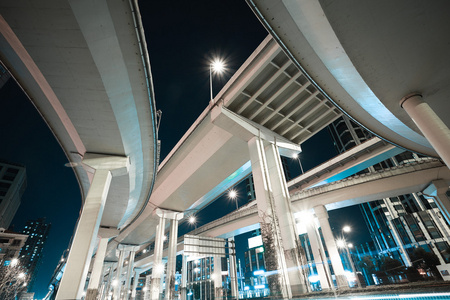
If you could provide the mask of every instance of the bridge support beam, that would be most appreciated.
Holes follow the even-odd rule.
[[[154,255],[153,268],[151,280],[150,300],[157,300],[159,299],[162,287],[162,278],[164,274],[164,265],[162,261],[164,237],[165,233],[165,225],[166,219],[173,221],[171,225],[169,245],[169,258],[167,274],[173,274],[173,289],[175,286],[175,277],[176,255],[178,221],[183,217],[183,213],[159,209],[156,212],[160,219],[156,231]],[[169,291],[168,287],[171,285],[166,284],[166,296]],[[168,275],[166,283],[170,280]]]
[[[331,279],[330,272],[328,266],[327,259],[323,250],[322,242],[316,227],[314,219],[306,225],[307,234],[309,238],[310,243],[314,258],[314,260],[319,278],[322,290],[326,291],[335,287]]]
[[[402,98],[399,105],[405,110],[414,122],[448,167],[450,168],[450,129],[445,124],[426,102],[423,101],[422,96],[418,93],[413,93]]]
[[[152,271],[150,289],[150,300],[158,300],[160,295],[160,286],[161,278],[164,272],[164,266],[162,260],[164,230],[165,228],[165,218],[160,216],[159,223],[157,226],[156,231],[155,243],[154,252],[154,257]]]
[[[178,233],[178,221],[183,218],[184,214],[182,213],[173,213],[168,215],[172,217],[171,219],[169,239],[168,252],[168,259],[166,275],[166,286],[165,299],[168,300],[175,299],[175,283],[176,279],[175,275],[176,271],[176,253]]]
[[[213,275],[214,287],[214,291],[215,299],[223,299],[222,279],[222,272],[221,257],[219,256],[215,256],[213,257],[214,261],[214,268]]]
[[[114,228],[100,228],[98,234],[100,238],[91,274],[87,292],[86,296],[86,300],[93,300],[97,299],[99,292],[100,281],[103,275],[103,270],[104,260],[106,252],[109,239],[118,235],[119,231]]]
[[[135,254],[138,249],[139,251],[139,246],[133,245],[125,245],[125,249],[129,251],[128,263],[126,276],[124,290],[124,299],[128,299],[131,281],[131,279],[133,276],[134,265],[135,259]]]
[[[181,291],[181,300],[186,300],[187,298],[187,256],[186,256],[183,251],[182,262],[182,266]]]
[[[271,292],[275,297],[291,298],[303,294],[307,292],[306,276],[304,276],[302,268],[303,262],[299,249],[300,244],[291,209],[289,195],[278,149],[276,145],[263,140],[259,137],[253,137],[248,143],[251,161],[261,228],[261,232],[266,254],[266,267],[268,272],[273,271],[273,275],[268,276],[268,281]]]
[[[140,268],[135,268],[133,271],[133,284],[131,290],[131,294],[130,299],[133,300],[136,298],[136,290],[140,275],[144,270]]]
[[[107,299],[110,293],[111,289],[111,283],[113,279],[114,271],[116,263],[115,261],[105,261],[104,264],[109,270],[108,278],[107,279],[102,290],[102,292],[100,296],[100,300],[102,300]]]
[[[104,207],[112,177],[127,174],[129,166],[129,158],[120,156],[110,156],[86,153],[82,163],[96,170],[95,171],[91,185],[83,206],[81,215],[78,222],[77,227],[67,260],[67,263],[56,298],[57,300],[68,299],[81,299],[85,287],[86,279],[96,240],[103,212]]]
[[[236,252],[234,237],[232,237],[228,239],[229,252],[229,259],[230,267],[229,274],[230,276],[231,294],[232,299],[236,299],[237,300],[239,297],[238,292],[237,273]]]
[[[122,279],[123,267],[126,254],[126,249],[124,248],[119,245],[118,249],[119,253],[119,258],[116,272],[115,277],[113,281],[113,291],[114,299],[120,299],[120,295],[122,287]]]
[[[432,198],[440,210],[445,219],[450,223],[450,200],[446,194],[449,188],[448,183],[444,180],[435,180],[421,193],[427,198]]]
[[[337,247],[334,236],[331,229],[328,219],[328,214],[326,209],[323,205],[313,207],[314,211],[318,219],[329,255],[336,279],[337,284],[339,288],[344,289],[349,287],[348,282],[346,278],[343,266]]]

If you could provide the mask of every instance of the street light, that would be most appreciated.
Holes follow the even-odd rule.
[[[347,255],[349,261],[352,269],[352,271],[355,275],[356,281],[359,289],[360,288],[362,287],[353,262],[352,258],[350,254],[349,247],[352,248],[353,246],[353,244],[349,243],[347,243],[345,237],[345,233],[347,233],[351,232],[351,227],[347,225],[342,228],[342,243],[339,243],[344,245]]]
[[[195,230],[197,227],[196,217],[193,215],[191,215],[188,220],[188,221],[190,224],[195,226]]]
[[[292,156],[292,158],[298,161],[299,162],[300,170],[301,168],[301,173],[304,174],[304,172],[300,158],[299,153],[294,153]]]
[[[225,67],[224,61],[220,59],[214,59],[210,64],[210,99],[212,103],[213,101],[213,93],[212,76],[213,72],[215,73],[219,73],[219,74],[223,72]]]
[[[10,265],[12,267],[16,266],[18,264],[18,260],[19,259],[15,258],[11,260]]]
[[[235,200],[236,206],[236,210],[238,210],[238,200],[237,198],[238,194],[236,190],[232,189],[230,190],[229,190],[228,194],[228,198],[234,200]]]

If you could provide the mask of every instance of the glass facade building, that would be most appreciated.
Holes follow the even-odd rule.
[[[436,254],[441,264],[450,263],[450,256],[445,250],[449,247],[450,227],[437,206],[433,199],[428,199],[418,193],[414,193],[376,200],[368,203],[360,204],[360,208],[378,253],[399,260],[406,266],[410,266],[413,259],[414,248],[421,247],[427,251]],[[371,138],[373,135],[344,115],[329,126],[329,130],[333,138],[337,150],[341,153]],[[430,158],[406,151],[398,155],[360,172],[375,172],[381,169],[393,167],[416,160],[425,160]]]
[[[217,264],[221,264],[221,268],[222,272],[227,270],[226,260],[225,258],[221,258],[207,257],[202,258],[188,261],[187,264],[187,299],[198,299],[211,300],[215,299],[215,288],[213,277],[214,270]],[[222,274],[222,282],[227,282],[227,277]],[[218,288],[225,288],[223,286]]]
[[[28,287],[28,291],[32,291],[40,266],[42,262],[43,255],[43,251],[47,240],[51,224],[46,222],[44,217],[39,219],[27,221],[22,233],[29,236],[27,240],[20,253],[20,257],[21,261],[26,269],[28,270],[28,274],[30,274],[30,281]]]

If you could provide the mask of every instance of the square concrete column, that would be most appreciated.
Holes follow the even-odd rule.
[[[135,256],[136,251],[138,251],[140,247],[135,245],[120,245],[123,246],[129,253],[128,260],[128,264],[125,282],[124,291],[124,299],[129,299],[131,295],[130,290],[131,279],[133,275]]]
[[[57,300],[76,299],[81,299],[84,289],[87,275],[96,241],[105,203],[109,189],[112,176],[117,175],[123,175],[128,172],[129,164],[129,158],[127,157],[102,155],[86,153],[82,163],[95,169],[93,179],[82,209],[81,215],[78,221],[77,227],[68,256],[67,263],[56,298]]]
[[[187,298],[187,256],[184,255],[184,251],[183,253],[182,260],[182,272],[181,291],[181,300],[186,300]]]
[[[328,219],[328,214],[326,208],[322,205],[314,207],[314,211],[319,221],[320,226],[322,230],[322,233],[328,252],[335,275],[338,288],[343,289],[349,288],[348,282],[346,278],[342,262],[337,247],[334,236],[331,229]]]
[[[100,228],[98,234],[100,238],[97,250],[95,257],[93,266],[89,282],[88,289],[86,296],[86,300],[96,300],[99,293],[99,289],[100,281],[103,276],[103,270],[104,260],[106,252],[109,239],[118,235],[120,231],[114,228]]]
[[[214,291],[215,299],[221,299],[223,298],[222,279],[222,272],[221,257],[219,256],[215,256],[213,257],[214,261],[214,269],[213,273],[214,287]]]
[[[254,137],[248,143],[252,167],[258,210],[260,221],[262,238],[264,242],[267,271],[278,271],[267,277],[270,289],[274,296],[278,297],[289,298],[303,294],[307,292],[307,279],[303,273],[302,266],[307,264],[301,256],[300,244],[292,213],[289,195],[280,157],[277,146],[258,137]]]
[[[164,216],[160,216],[158,227],[157,225],[156,233],[155,242],[153,266],[152,271],[151,277],[150,296],[150,300],[159,300],[160,292],[161,278],[164,272],[164,266],[162,261],[163,247],[163,242],[164,242],[163,238],[165,231],[165,220]]]
[[[115,266],[117,262],[115,261],[105,261],[104,264],[105,265],[107,266],[109,270],[108,277],[101,295],[100,299],[103,300],[107,299],[111,291],[111,283],[113,279],[114,272]]]
[[[168,259],[166,275],[166,286],[165,299],[170,300],[175,298],[175,283],[176,279],[175,275],[176,271],[176,259],[178,232],[178,221],[183,218],[184,214],[182,213],[167,213],[166,211],[166,216],[171,218],[169,239],[168,252]]]
[[[126,254],[127,250],[119,245],[118,249],[119,253],[119,259],[117,267],[116,275],[113,281],[113,294],[114,298],[112,299],[116,300],[120,299],[120,295],[122,288],[122,279],[123,267]]]
[[[450,200],[447,196],[447,192],[449,188],[448,183],[444,180],[434,180],[422,193],[424,197],[428,198],[432,198],[440,210],[446,220],[450,225]]]
[[[151,294],[151,282],[152,280],[151,275],[147,275],[146,277],[145,286],[143,289],[144,293],[144,300],[150,300]]]
[[[133,282],[130,299],[133,300],[136,298],[136,290],[139,279],[140,274],[146,270],[138,268],[135,268],[134,271]]]
[[[328,267],[327,256],[326,258],[325,253],[323,250],[323,245],[316,227],[315,220],[311,218],[311,222],[305,225],[313,254],[315,263],[319,278],[322,290],[325,291],[332,289],[334,285],[332,281],[330,271]]]
[[[238,291],[237,274],[236,252],[234,237],[232,237],[228,239],[229,254],[229,258],[230,270],[229,270],[231,289],[231,295],[232,299],[238,299],[239,295]]]

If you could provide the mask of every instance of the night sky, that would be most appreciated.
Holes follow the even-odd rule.
[[[231,0],[225,1],[213,0],[197,1],[141,1],[140,6],[146,37],[152,71],[157,109],[162,110],[162,120],[159,132],[159,138],[162,142],[161,161],[168,153],[209,103],[209,62],[212,57],[220,56],[227,61],[227,72],[223,77],[214,77],[214,95],[218,91],[264,39],[268,34],[243,0]],[[81,206],[81,194],[72,169],[63,166],[68,162],[58,143],[34,107],[14,81],[10,80],[0,91],[0,159],[25,165],[27,169],[28,186],[22,198],[22,203],[12,223],[15,231],[22,231],[26,220],[44,217],[52,224],[44,259],[35,288],[36,297],[42,297],[46,294],[50,278],[64,250],[68,246]],[[302,163],[305,171],[322,162],[336,155],[326,130],[303,145]],[[354,234],[356,240],[363,242],[367,236],[362,219],[346,217],[354,214],[340,214],[340,218],[336,218],[336,211],[330,213],[332,227],[340,228],[343,223],[362,224]],[[228,203],[230,211],[235,210],[235,204]],[[293,173],[300,171],[293,165]],[[240,206],[246,201],[242,197]],[[359,210],[356,206],[353,210]]]

